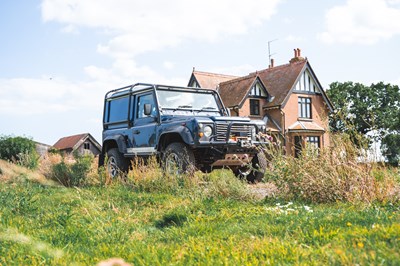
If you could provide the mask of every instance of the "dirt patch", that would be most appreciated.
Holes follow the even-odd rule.
[[[42,174],[37,171],[30,170],[26,168],[20,166],[3,160],[0,160],[0,167],[1,171],[0,176],[0,182],[14,182],[19,180],[24,179],[40,183],[44,185],[54,185],[55,183],[49,180]]]
[[[261,200],[266,198],[267,197],[273,197],[277,192],[277,188],[273,183],[267,182],[269,183],[261,183],[253,184],[249,184],[249,189],[256,199],[257,199]]]

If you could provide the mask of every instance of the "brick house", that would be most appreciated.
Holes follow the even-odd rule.
[[[58,140],[53,146],[55,148],[59,150],[64,153],[71,154],[74,152],[76,152],[81,155],[86,154],[92,154],[96,156],[101,153],[101,146],[92,135],[88,133],[83,133],[85,134],[81,134],[70,136],[64,137]]]
[[[233,116],[244,116],[265,121],[269,133],[284,146],[288,154],[297,156],[303,147],[308,143],[316,147],[321,148],[329,145],[328,121],[327,119],[329,112],[333,111],[333,106],[323,89],[316,76],[308,60],[300,55],[300,49],[295,49],[294,57],[286,65],[275,66],[272,59],[269,68],[251,73],[247,76],[239,77],[197,71],[193,70],[188,86],[193,87],[211,88],[218,90],[225,105],[230,109]]]

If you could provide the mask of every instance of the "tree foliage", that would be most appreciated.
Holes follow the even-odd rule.
[[[359,83],[347,82],[342,83],[338,82],[330,83],[330,88],[327,93],[334,105],[336,111],[330,118],[330,126],[332,131],[346,132],[351,134],[354,132],[360,133],[364,136],[377,141],[382,141],[382,150],[389,160],[389,153],[392,158],[397,158],[400,154],[400,146],[396,140],[400,132],[400,91],[397,85],[386,84],[381,82],[367,86]]]
[[[0,159],[2,159],[10,161],[15,162],[24,166],[32,169],[38,167],[38,161],[39,157],[36,151],[36,145],[34,141],[28,138],[19,136],[15,137],[11,136],[0,136]]]

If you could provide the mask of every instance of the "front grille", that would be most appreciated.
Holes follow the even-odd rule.
[[[247,125],[239,125],[241,124],[236,125],[234,124],[231,128],[230,136],[239,137],[246,137],[251,138],[251,131],[253,126]],[[229,124],[225,123],[219,123],[217,124],[216,125],[216,136],[215,140],[218,141],[226,141],[226,136]]]

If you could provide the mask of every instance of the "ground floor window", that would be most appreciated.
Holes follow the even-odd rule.
[[[305,142],[309,145],[311,146],[312,150],[315,150],[318,154],[318,151],[320,147],[320,137],[318,136],[294,136],[293,140],[294,148],[294,155],[297,159],[299,157],[304,147]]]
[[[318,149],[319,147],[320,149],[320,137],[318,136],[308,136],[307,138],[307,142],[313,147]]]
[[[303,145],[303,140],[302,136],[295,136],[294,139],[294,152],[295,158],[299,158],[299,156],[300,156]]]

